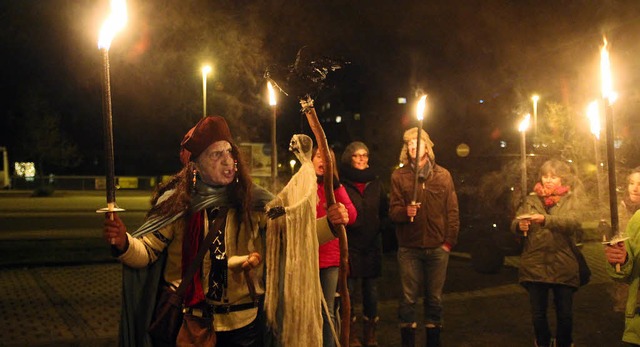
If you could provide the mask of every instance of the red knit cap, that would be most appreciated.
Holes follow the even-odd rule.
[[[219,116],[208,116],[202,119],[192,128],[186,133],[181,143],[181,147],[180,158],[182,163],[186,165],[191,160],[196,158],[211,144],[218,141],[226,141],[232,144],[232,137],[228,126],[224,118]]]

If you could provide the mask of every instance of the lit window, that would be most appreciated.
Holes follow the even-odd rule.
[[[31,178],[35,177],[36,172],[34,163],[32,162],[15,162],[14,167],[16,175],[19,177]]]
[[[397,103],[400,104],[405,104],[407,103],[407,99],[403,97],[398,97],[397,99]]]

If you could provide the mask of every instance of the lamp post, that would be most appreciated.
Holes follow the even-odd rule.
[[[527,174],[526,151],[526,132],[529,126],[530,122],[530,114],[526,114],[522,120],[519,125],[518,130],[521,134],[521,192],[522,202],[524,205],[527,194]],[[528,232],[523,231],[523,235],[526,237]]]
[[[272,189],[274,193],[276,192],[277,168],[277,149],[276,124],[277,106],[277,102],[274,89],[272,83],[268,80],[267,86],[269,97],[269,104],[272,109],[271,136],[271,145],[272,149],[271,154],[271,167]]]
[[[207,106],[206,99],[206,88],[207,76],[210,71],[211,73],[211,68],[208,64],[202,68],[203,93],[203,117],[204,119],[207,115],[206,106]]]
[[[532,99],[533,105],[533,118],[534,138],[534,146],[538,146],[538,129],[537,110],[537,106],[539,98],[539,96],[534,94],[531,99]]]

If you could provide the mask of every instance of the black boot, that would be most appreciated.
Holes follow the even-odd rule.
[[[436,326],[437,327],[426,327],[426,346],[429,347],[440,347],[441,345],[440,340],[440,336],[441,328]]]
[[[414,323],[407,326],[405,326],[401,327],[401,335],[402,347],[415,347],[416,327],[416,323]]]

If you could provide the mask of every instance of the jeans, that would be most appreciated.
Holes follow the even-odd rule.
[[[363,313],[364,316],[373,319],[377,316],[377,304],[378,300],[377,283],[376,278],[361,278],[361,286]],[[349,278],[347,279],[350,298],[354,298],[357,285],[359,278]],[[352,302],[351,307],[352,311],[351,314],[353,317],[354,313],[353,310],[354,306]]]
[[[550,289],[553,293],[553,298],[556,312],[557,329],[556,334],[557,347],[570,346],[572,342],[572,305],[575,288],[566,285],[532,282],[528,282],[523,284],[528,291],[530,300],[533,326],[537,343],[541,346],[548,346],[551,339],[551,334],[547,318],[547,310]]]
[[[417,321],[416,316],[416,305],[420,295],[420,288],[424,288],[424,318],[425,324],[433,324],[437,326],[442,326],[442,292],[445,281],[449,256],[450,253],[440,247],[434,248],[423,249],[399,247],[397,254],[402,288],[402,298],[400,301],[398,315],[401,325],[413,323]]]
[[[322,309],[323,323],[323,347],[331,347],[335,346],[333,334],[329,322],[329,318],[335,327],[336,322],[334,308],[335,298],[339,274],[339,267],[329,267],[320,269],[320,282],[322,287],[323,295],[328,307],[329,316],[328,318],[323,307]]]

